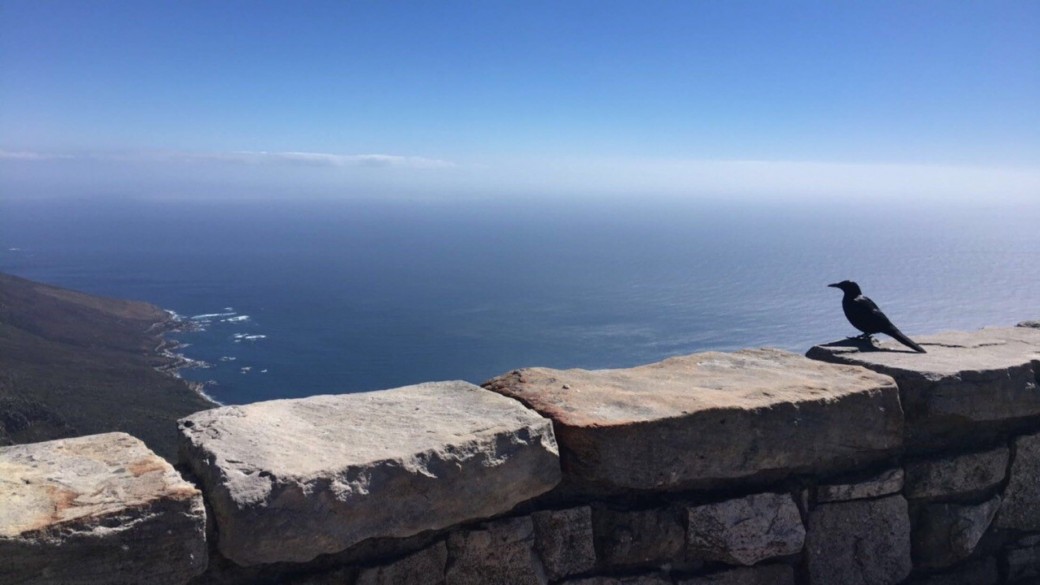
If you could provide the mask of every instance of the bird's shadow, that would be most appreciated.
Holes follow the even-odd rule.
[[[849,337],[842,340],[832,342],[824,344],[820,347],[848,347],[863,352],[877,352],[917,354],[909,349],[892,349],[878,346],[876,340],[872,338],[868,339],[858,336],[854,337]]]

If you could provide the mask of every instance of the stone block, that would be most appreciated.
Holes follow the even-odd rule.
[[[913,585],[996,585],[1001,581],[996,559],[991,557],[963,564],[947,572],[932,575],[913,581]]]
[[[910,526],[907,502],[901,495],[874,500],[860,500],[819,505],[810,513],[806,543],[810,583],[814,585],[892,585],[900,582],[908,576],[911,570]]]
[[[531,514],[536,537],[536,549],[543,563],[547,577],[552,581],[590,571],[596,566],[596,559],[591,508],[586,506],[557,511],[542,511]]]
[[[362,569],[354,585],[437,585],[444,582],[447,559],[447,548],[446,543],[442,540],[430,546],[391,563],[381,566]]]
[[[950,457],[909,462],[905,465],[906,473],[906,490],[905,495],[909,498],[946,498],[975,493],[993,488],[1004,480],[1007,470],[1009,451],[1005,445],[991,450]]]
[[[565,581],[562,585],[673,585],[673,582],[667,575],[659,573],[633,576],[615,577],[599,576]]]
[[[181,458],[202,482],[220,533],[218,545],[223,555],[240,565],[280,562],[305,562],[321,554],[335,553],[372,537],[405,537],[499,514],[552,488],[560,479],[558,453],[550,422],[515,401],[464,382],[439,382],[376,392],[272,401],[202,411],[180,421]]]
[[[822,503],[863,499],[876,498],[901,492],[904,484],[904,471],[900,468],[893,468],[876,475],[857,481],[836,482],[821,485],[817,487],[817,502]]]
[[[1040,457],[1040,433],[1018,437],[1014,440],[1015,454],[1010,469],[1010,477],[1004,493],[1004,499],[996,522],[999,527],[1024,531],[1040,531]]]
[[[553,420],[566,477],[587,494],[612,493],[635,490],[668,491],[718,487],[746,477],[774,479],[793,473],[845,471],[891,455],[902,446],[903,419],[896,386],[891,378],[859,368],[826,364],[783,351],[762,349],[725,353],[713,352],[689,355],[629,369],[587,371],[538,368],[518,370],[486,382],[485,387],[516,398]]]
[[[198,582],[191,585],[248,585],[273,583],[291,585],[356,585],[357,571],[356,567],[343,567],[334,570],[308,574],[301,576],[282,576],[276,577],[259,572],[248,577],[237,575],[226,581],[220,576],[207,574]]]
[[[688,508],[687,554],[689,558],[723,562],[749,566],[770,558],[800,553],[804,545],[806,533],[798,508],[791,496],[784,494],[764,493],[713,504]]]
[[[0,583],[57,583],[73,585],[123,583],[182,584],[206,570],[208,560],[205,530],[206,516],[201,493],[139,440],[122,432],[96,435],[0,448]]]
[[[617,511],[606,509],[598,509],[593,511],[593,522],[597,549],[602,560],[607,566],[620,567],[662,565],[682,560],[685,540],[685,528],[680,508],[667,508],[632,511]]]
[[[1000,506],[1000,496],[995,497],[979,505],[933,504],[924,506],[918,513],[915,519],[912,540],[915,565],[930,568],[938,568],[951,566],[970,556],[989,527]]]
[[[793,568],[787,565],[776,564],[753,567],[739,568],[677,581],[679,585],[795,585],[795,577]]]
[[[1007,583],[1015,583],[1027,579],[1040,579],[1040,543],[1036,537],[1026,537],[1008,548],[1005,552],[1005,565],[1007,569]]]
[[[534,550],[535,540],[533,523],[530,517],[521,517],[491,523],[483,528],[452,532],[448,537],[448,562],[444,585],[544,585],[544,578],[540,573]]]
[[[886,342],[877,348],[852,340],[814,347],[807,353],[808,357],[829,362],[862,366],[894,378],[898,384],[906,417],[909,448],[926,450],[941,447],[952,442],[967,442],[981,431],[1002,430],[1019,421],[1040,416],[1040,392],[1037,388],[1037,353],[1040,349],[1040,329],[1012,327],[985,329],[973,332],[949,332],[915,339],[929,351],[925,354],[912,352],[893,342]]]

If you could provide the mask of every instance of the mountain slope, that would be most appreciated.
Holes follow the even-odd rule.
[[[160,354],[161,335],[173,325],[167,313],[147,303],[102,298],[46,285],[0,273],[0,444],[22,443],[119,430],[137,436],[163,457],[172,460],[176,457],[176,418],[214,406],[189,388],[185,382],[159,370],[173,366],[174,360]]]

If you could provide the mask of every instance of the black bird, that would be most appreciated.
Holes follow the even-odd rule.
[[[924,349],[900,331],[888,318],[871,299],[863,295],[858,284],[848,280],[828,285],[843,291],[842,307],[846,317],[853,326],[864,333],[859,338],[872,340],[872,334],[883,333],[892,337],[904,345],[920,353],[927,353]]]

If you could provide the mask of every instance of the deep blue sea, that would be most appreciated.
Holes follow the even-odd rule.
[[[952,329],[970,329],[1040,318],[1040,204],[790,203],[663,202],[633,198],[626,202],[365,201],[151,200],[146,198],[22,200],[0,198],[0,271],[95,294],[148,301],[194,321],[201,330],[179,335],[184,354],[209,366],[181,372],[185,378],[209,382],[205,391],[224,403],[379,389],[432,380],[461,379],[477,382],[518,367],[595,368],[625,367],[692,352],[768,346],[803,352],[811,346],[856,333],[840,313],[840,292],[825,285],[844,279],[857,280],[898,326],[912,336]]]

